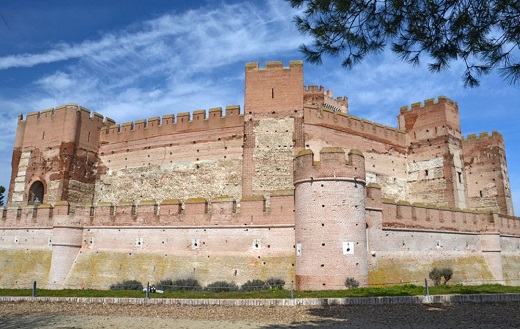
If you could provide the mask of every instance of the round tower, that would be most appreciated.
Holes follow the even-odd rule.
[[[354,278],[362,287],[368,284],[368,273],[365,207],[365,164],[363,154],[357,150],[351,150],[346,161],[343,149],[337,147],[323,148],[320,153],[320,162],[314,162],[312,150],[303,150],[296,156],[294,166],[296,265],[295,272],[296,290],[327,290],[344,289],[346,278]]]

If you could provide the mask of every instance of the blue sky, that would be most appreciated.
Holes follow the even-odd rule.
[[[303,59],[297,47],[308,40],[295,29],[292,18],[297,12],[281,0],[255,1],[169,1],[165,0],[75,1],[53,0],[43,1],[3,0],[0,9],[8,24],[0,23],[0,130],[3,134],[0,144],[0,185],[8,187],[11,170],[11,159],[17,116],[69,103],[76,103],[114,119],[119,123],[168,114],[238,104],[243,105],[245,63],[281,60],[286,66],[291,59]],[[305,63],[305,85],[321,85],[333,91],[335,96],[348,96],[350,114],[395,127],[400,106],[443,95],[458,101],[463,135],[496,130],[504,135],[515,209],[520,209],[520,113],[520,85],[507,85],[495,72],[481,79],[481,87],[473,89],[464,88],[461,79],[464,68],[461,62],[452,63],[450,70],[439,74],[429,74],[424,61],[418,68],[403,63],[390,51],[369,58],[350,72],[341,68],[338,59],[327,58],[321,67]]]

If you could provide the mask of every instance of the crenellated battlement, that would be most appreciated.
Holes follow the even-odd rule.
[[[101,142],[114,142],[118,141],[140,139],[146,137],[150,137],[179,132],[207,131],[213,129],[218,129],[230,127],[235,127],[243,124],[243,114],[240,114],[240,105],[234,105],[225,107],[225,116],[222,115],[222,108],[211,108],[208,116],[206,110],[196,110],[191,113],[187,112],[178,113],[176,117],[172,114],[165,115],[162,117],[156,117],[140,120],[133,122],[126,122],[122,124],[114,124],[110,126],[101,128],[100,134]]]
[[[37,206],[15,207],[0,208],[0,227],[37,227],[70,226],[156,226],[160,225],[183,226],[222,225],[286,225],[294,224],[294,214],[292,205],[294,194],[291,190],[274,193],[270,198],[270,207],[266,203],[266,199],[262,196],[251,196],[238,200],[231,197],[216,197],[210,200],[203,198],[189,198],[185,200],[170,199],[159,202],[152,200],[143,200],[138,203],[130,202],[120,202],[116,204],[105,202],[94,204],[85,203],[71,208],[67,202],[58,202],[54,204],[44,204]]]
[[[364,119],[361,119],[355,116],[349,115],[339,112],[335,112],[325,108],[320,108],[314,105],[306,104],[304,108],[304,119],[306,124],[311,124],[330,128],[343,131],[373,139],[382,141],[400,146],[406,146],[405,132],[397,129]]]
[[[104,118],[104,116],[96,112],[92,112],[88,109],[82,106],[80,106],[74,103],[70,103],[65,105],[54,108],[44,110],[30,113],[26,115],[26,119],[23,118],[23,114],[19,114],[18,120],[19,124],[23,122],[29,124],[36,124],[45,125],[50,123],[54,120],[56,120],[64,117],[67,111],[70,112],[77,112],[81,113],[82,119],[90,119],[91,121],[100,122],[104,123],[106,125],[110,125],[116,122],[108,117]]]
[[[289,67],[284,67],[282,62],[280,61],[269,61],[265,62],[264,67],[260,67],[258,62],[252,62],[246,63],[246,70],[271,70],[286,69],[286,70],[294,68],[299,68],[303,67],[303,61],[299,60],[294,60],[290,61]]]
[[[312,85],[306,87],[304,91],[304,104],[311,104],[315,105],[322,106],[334,112],[340,112],[348,115],[348,99],[346,96],[342,97],[338,97],[334,99],[332,90],[325,91],[323,86],[318,86]]]
[[[400,113],[413,112],[413,111],[423,109],[430,108],[435,105],[440,104],[446,104],[451,106],[458,110],[458,104],[452,100],[444,96],[438,96],[438,98],[437,103],[434,98],[432,98],[424,100],[424,104],[421,102],[416,102],[411,104],[411,109],[408,105],[400,107]]]
[[[314,161],[314,153],[309,149],[300,151],[296,156],[294,162],[294,179],[295,185],[302,181],[325,179],[345,178],[357,181],[364,185],[365,181],[365,160],[361,151],[352,148],[348,154],[348,160],[345,159],[345,151],[339,147],[325,147],[320,152],[320,162]]]
[[[490,135],[488,132],[481,132],[477,137],[477,134],[470,134],[466,137],[464,139],[465,142],[494,139],[502,143],[503,144],[504,143],[504,139],[502,134],[495,130],[494,129]]]
[[[475,210],[444,207],[419,203],[415,203],[411,204],[405,201],[396,201],[388,199],[382,199],[383,217],[383,228],[412,230],[417,231],[461,232],[476,233],[489,233],[496,232],[507,235],[520,237],[520,218],[511,216],[502,215],[488,211],[481,211]]]

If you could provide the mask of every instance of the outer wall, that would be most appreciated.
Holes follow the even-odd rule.
[[[369,270],[368,277],[370,285],[413,283],[423,285],[432,267],[451,267],[454,272],[451,283],[475,284],[492,283],[519,285],[520,273],[520,252],[520,238],[501,238],[503,252],[497,253],[498,259],[484,257],[482,250],[482,235],[473,233],[455,233],[428,231],[417,231],[402,229],[381,229],[381,211],[367,211],[368,235],[368,252]],[[500,254],[502,259],[503,278],[501,273],[495,273],[496,262],[500,262]]]
[[[274,228],[265,227],[213,228],[88,228],[84,229],[84,243],[66,281],[65,287],[74,287],[106,289],[112,284],[124,280],[136,280],[153,283],[163,279],[195,278],[203,285],[223,280],[242,284],[249,280],[256,279],[265,280],[272,277],[283,278],[289,288],[294,276],[294,228],[291,226]]]

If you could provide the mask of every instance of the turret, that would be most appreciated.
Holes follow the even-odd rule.
[[[340,147],[323,148],[320,153],[320,162],[315,162],[313,152],[307,149],[299,152],[294,161],[295,209],[296,273],[296,289],[301,290],[327,290],[344,289],[346,278],[353,278],[365,287],[368,282],[365,206],[365,177],[364,156],[360,151],[351,150],[346,161],[344,152]]]

